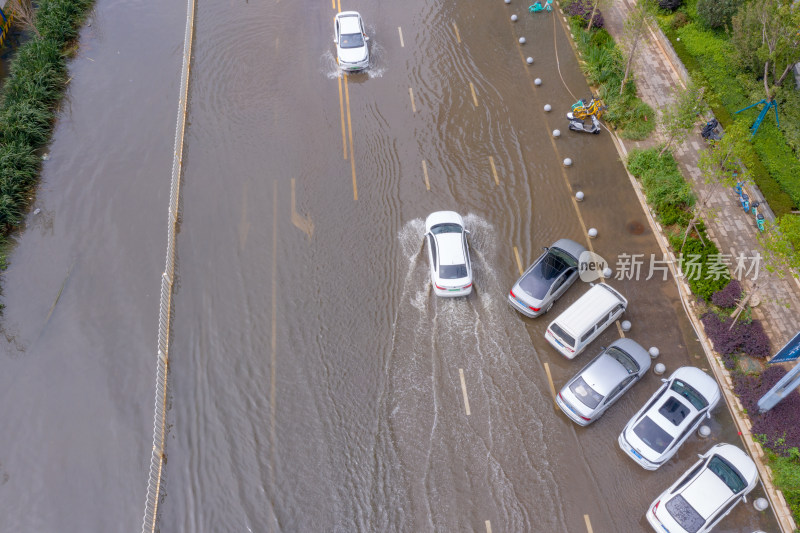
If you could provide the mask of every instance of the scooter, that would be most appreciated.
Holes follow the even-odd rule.
[[[566,114],[569,121],[568,129],[575,131],[595,134],[599,134],[601,130],[601,124],[597,117],[591,114],[591,125],[587,125],[583,120],[576,118],[571,112]]]

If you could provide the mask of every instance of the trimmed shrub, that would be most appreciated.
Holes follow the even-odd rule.
[[[782,366],[771,366],[759,375],[748,375],[740,374],[734,375],[734,391],[739,397],[753,424],[752,433],[758,435],[764,435],[764,444],[772,450],[782,455],[787,456],[791,453],[791,449],[800,447],[800,395],[797,391],[793,391],[773,408],[764,414],[758,414],[757,401],[776,384],[787,372]]]
[[[583,26],[585,29],[588,24],[594,8],[594,3],[590,0],[575,0],[566,7],[566,12],[573,17],[579,18],[583,22]],[[592,27],[599,29],[604,27],[604,20],[599,7],[595,12]]]
[[[731,317],[722,318],[718,315],[710,312],[704,314],[701,318],[706,333],[711,340],[716,351],[722,355],[729,355],[739,353],[744,353],[752,357],[764,358],[771,354],[770,343],[759,321],[754,320],[749,323],[738,322],[730,329]]]
[[[718,248],[708,237],[704,232],[703,228],[699,228],[706,245],[699,238],[692,236],[688,237],[681,251],[681,244],[683,237],[683,233],[670,237],[671,244],[676,252],[680,252],[681,268],[693,293],[704,300],[709,301],[714,292],[718,291],[725,287],[730,279],[727,266],[722,263]]]
[[[658,4],[660,8],[669,11],[673,11],[679,7],[682,4],[683,0],[658,0]]]
[[[723,308],[733,308],[736,304],[738,300],[742,295],[743,291],[741,285],[738,280],[732,279],[723,289],[714,293],[711,300],[713,304]]]
[[[670,25],[670,28],[677,29],[689,23],[689,19],[686,14],[682,12],[678,12],[674,16]]]

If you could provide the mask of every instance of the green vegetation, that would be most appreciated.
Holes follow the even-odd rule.
[[[21,223],[38,176],[41,151],[49,141],[54,123],[56,107],[63,94],[67,78],[66,61],[74,41],[93,1],[89,0],[40,0],[34,22],[37,34],[20,47],[11,65],[10,72],[0,99],[0,246],[4,248],[10,233]],[[0,265],[5,266],[5,256],[0,258]]]
[[[599,95],[609,107],[603,118],[619,131],[620,137],[636,140],[644,139],[652,132],[656,124],[656,116],[653,110],[636,96],[636,87],[634,82],[629,79],[620,95],[625,68],[623,55],[611,36],[605,29],[593,29],[587,32],[582,18],[577,16],[570,19],[570,26],[575,37],[575,41],[584,63],[581,68],[591,85],[599,86]]]
[[[707,28],[698,15],[699,4],[691,0],[674,13],[662,12],[658,22],[696,83],[705,87],[705,98],[724,129],[732,125],[735,112],[764,98],[763,82],[758,80],[759,74],[743,69],[728,33]],[[790,77],[782,86],[775,88],[781,117],[781,129],[775,124],[774,112],[766,117],[752,143],[758,158],[749,168],[755,183],[763,193],[770,207],[778,217],[786,215],[796,206],[800,205],[800,162],[794,150],[800,149],[800,98]],[[735,116],[751,125],[760,112],[756,107]]]

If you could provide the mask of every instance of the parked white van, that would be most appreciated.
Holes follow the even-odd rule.
[[[609,325],[622,315],[627,306],[627,300],[610,286],[604,283],[598,283],[593,286],[567,309],[551,322],[546,331],[545,337],[551,345],[567,358],[572,359],[580,353]]]

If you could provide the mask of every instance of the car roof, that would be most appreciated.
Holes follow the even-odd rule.
[[[602,395],[605,396],[624,379],[629,375],[627,371],[617,360],[610,356],[604,351],[602,355],[596,359],[580,374],[587,383],[596,391]]]
[[[453,211],[439,211],[430,214],[426,219],[425,224],[426,232],[429,231],[435,225],[443,223],[453,223],[457,224],[463,228],[464,226],[462,217],[457,213]]]
[[[570,239],[560,239],[552,244],[550,248],[558,248],[566,252],[572,256],[577,260],[583,252],[587,251],[584,246]]]
[[[456,265],[466,263],[466,259],[464,253],[462,237],[462,233],[441,233],[435,236],[438,246],[439,265]]]
[[[600,283],[593,286],[558,317],[553,321],[573,336],[582,335],[585,327],[593,325],[598,315],[607,313],[619,303],[626,305],[627,301],[612,288],[606,284]]]
[[[679,492],[684,498],[704,519],[708,520],[733,494],[731,490],[716,474],[706,467],[688,484]]]
[[[342,34],[359,33],[362,31],[359,23],[360,17],[359,13],[354,11],[348,11],[337,14],[337,17],[340,23],[340,31]]]

